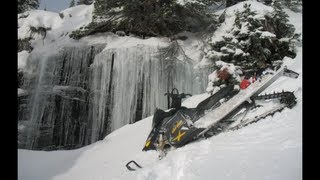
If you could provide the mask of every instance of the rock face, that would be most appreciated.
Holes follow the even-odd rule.
[[[51,55],[45,55],[33,51],[28,58],[20,88],[27,92],[18,97],[19,105],[18,130],[19,134],[18,139],[19,148],[49,150],[78,148],[102,139],[111,132],[129,123],[133,123],[154,113],[155,108],[167,109],[167,100],[163,94],[174,86],[181,92],[196,94],[204,92],[207,84],[207,76],[212,69],[195,70],[192,62],[185,59],[160,59],[158,47],[149,45],[139,45],[130,47],[106,48],[105,44],[89,46],[85,45],[64,48],[58,52]]]

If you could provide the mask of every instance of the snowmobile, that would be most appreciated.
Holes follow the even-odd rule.
[[[169,93],[164,94],[172,98],[171,109],[167,112],[160,109],[156,109],[152,123],[152,129],[142,150],[144,151],[155,150],[159,152],[159,159],[162,159],[166,155],[169,150],[181,147],[189,143],[200,139],[207,138],[228,130],[236,130],[248,125],[282,110],[286,107],[290,108],[294,107],[296,103],[296,99],[293,92],[285,91],[275,93],[260,95],[259,94],[263,91],[281,76],[287,76],[293,78],[298,78],[299,74],[291,70],[290,70],[285,66],[261,76],[259,80],[251,84],[248,88],[243,90],[235,89],[233,85],[229,85],[222,88],[217,92],[198,104],[195,108],[188,108],[181,106],[181,99],[186,97],[185,93],[179,94],[178,89],[174,89]],[[260,101],[273,100],[277,99],[279,105],[255,117],[244,119],[247,113],[251,110],[259,108],[261,106],[255,102]],[[136,170],[130,167],[130,163],[135,163],[140,169],[141,167],[136,162],[131,161],[126,165],[129,170]],[[210,111],[210,118],[200,118],[208,113]],[[242,118],[237,118],[242,116]]]

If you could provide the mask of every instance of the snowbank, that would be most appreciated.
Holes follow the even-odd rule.
[[[40,10],[36,10],[28,11],[24,13],[18,15],[18,39],[22,39],[27,38],[32,36],[32,32],[29,27],[37,28],[42,27],[47,29],[57,37],[63,34],[60,33],[70,33],[78,28],[91,22],[92,19],[93,5],[88,6],[86,5],[79,5],[65,10],[58,13],[48,11]]]
[[[31,46],[35,49],[32,50],[35,51],[50,53],[54,53],[59,50],[59,48],[70,45],[73,46],[78,42],[69,38],[71,32],[81,27],[90,23],[92,19],[93,5],[81,5],[70,8],[67,9],[58,13],[47,11],[40,10],[36,10],[28,11],[24,13],[18,15],[18,39],[30,39]]]
[[[27,59],[29,55],[29,52],[24,50],[24,51],[19,52],[18,55],[18,69],[24,69],[24,68],[26,64]]]
[[[28,94],[29,93],[25,90],[20,88],[18,88],[18,92],[16,93],[18,93],[18,97],[23,96]]]

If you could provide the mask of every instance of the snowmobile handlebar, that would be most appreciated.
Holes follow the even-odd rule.
[[[192,96],[192,94],[187,94],[183,93],[179,94],[167,93],[165,93],[164,96],[168,96],[167,95],[171,97],[177,96],[176,97],[184,98],[188,96]]]
[[[188,96],[193,96],[191,94],[187,94],[181,93],[183,94],[180,94],[182,98],[184,98]]]

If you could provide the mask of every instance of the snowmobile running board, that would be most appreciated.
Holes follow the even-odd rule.
[[[283,76],[287,76],[293,78],[298,78],[299,74],[291,70],[290,70],[286,68],[288,67],[284,66],[280,68],[272,75],[264,75],[261,79],[256,81],[256,82],[251,84],[247,89],[241,91],[233,97],[226,102],[222,104],[214,110],[215,113],[210,114],[210,121],[205,120],[201,121],[201,119],[200,119],[194,123],[195,127],[200,128],[206,128],[196,136],[195,135],[194,139],[198,139],[199,138],[204,137],[205,133],[211,129],[216,123],[220,121],[226,117],[235,110],[242,104],[246,101],[250,102],[253,100],[250,98],[258,95],[268,87],[280,77]]]

